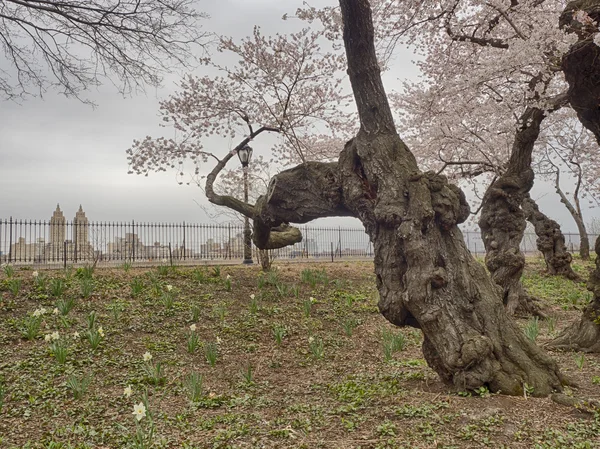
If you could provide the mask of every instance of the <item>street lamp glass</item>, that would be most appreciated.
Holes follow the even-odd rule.
[[[245,146],[238,150],[238,156],[243,167],[247,167],[249,163],[252,153],[252,149],[249,145],[245,145]]]

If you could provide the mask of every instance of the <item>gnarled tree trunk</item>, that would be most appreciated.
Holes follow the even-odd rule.
[[[600,256],[600,236],[595,241],[596,261],[596,265],[595,269],[591,274],[588,281],[587,287],[593,294],[593,300],[586,307],[580,320],[569,327],[556,338],[547,345],[556,349],[592,352],[600,352]]]
[[[600,23],[600,0],[576,0],[568,3],[559,20],[560,27],[567,33],[573,33],[578,36],[578,40],[563,57],[561,67],[569,86],[568,96],[570,104],[576,112],[580,122],[593,133],[600,145],[600,108],[598,107],[600,98],[600,47],[593,42],[594,35],[598,31],[597,25],[591,24],[583,24],[573,16],[579,10],[584,10],[596,24]]]
[[[544,111],[529,106],[520,118],[520,128],[516,134],[506,171],[489,186],[483,198],[481,217],[479,223],[486,252],[485,263],[493,279],[503,290],[503,301],[509,314],[519,313],[541,315],[541,311],[525,291],[520,281],[525,265],[525,257],[519,248],[526,226],[525,214],[521,208],[523,201],[528,196],[534,180],[534,173],[531,168],[532,152],[540,130],[540,125],[544,117]]]
[[[523,200],[522,207],[525,217],[534,227],[537,237],[536,245],[539,251],[543,254],[548,273],[552,275],[560,275],[572,280],[580,280],[579,276],[574,272],[571,266],[572,256],[567,250],[565,243],[565,239],[559,224],[541,212],[538,206],[528,194]]]
[[[527,338],[507,314],[502,304],[500,290],[469,252],[457,224],[464,221],[468,215],[468,206],[460,189],[448,183],[445,177],[419,171],[415,158],[397,134],[382,83],[374,46],[373,27],[368,0],[340,0],[344,25],[344,39],[348,61],[348,70],[362,126],[357,136],[346,144],[337,163],[306,163],[275,176],[271,182],[267,194],[253,206],[254,240],[259,248],[270,247],[272,239],[271,230],[290,222],[303,223],[318,217],[352,214],[361,220],[374,245],[377,286],[380,294],[379,308],[383,315],[395,325],[419,327],[424,333],[423,352],[428,363],[445,381],[461,390],[470,390],[487,385],[491,391],[520,395],[526,387],[532,387],[535,395],[543,396],[560,389],[563,380],[554,361]]]

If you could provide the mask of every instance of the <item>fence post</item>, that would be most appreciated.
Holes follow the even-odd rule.
[[[330,242],[331,246],[331,261],[334,262],[334,253],[333,242]]]
[[[9,254],[8,261],[10,264],[12,257],[12,239],[13,223],[12,216],[10,217],[9,226],[9,243],[8,241],[9,247]]]
[[[77,263],[78,259],[78,231],[77,233],[78,225],[78,221],[73,220],[72,225],[72,234],[74,245],[74,263]]]
[[[227,245],[228,249],[228,256],[230,260],[232,256],[231,253],[231,224],[228,224],[228,241]]]
[[[171,246],[171,242],[169,242],[169,252],[170,266],[173,266],[172,249]]]
[[[133,219],[132,222],[132,261],[136,260],[135,259],[135,248],[136,244],[135,233],[135,223]]]
[[[185,221],[183,221],[182,230],[183,228],[183,242],[182,246],[183,256],[183,260],[187,259],[186,258],[186,246],[185,225]]]
[[[63,246],[63,264],[65,270],[67,266],[67,240],[65,240]]]

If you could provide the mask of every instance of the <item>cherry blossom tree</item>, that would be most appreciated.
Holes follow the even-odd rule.
[[[260,248],[274,248],[294,241],[296,234],[290,223],[305,223],[317,218],[333,216],[355,216],[361,220],[374,245],[376,282],[380,297],[379,308],[386,319],[399,326],[410,326],[421,329],[424,335],[423,352],[428,363],[444,381],[462,390],[473,390],[485,385],[492,391],[520,395],[533,388],[533,395],[543,396],[560,389],[565,381],[554,361],[524,335],[503,307],[500,290],[468,250],[458,225],[469,216],[469,208],[463,193],[440,174],[421,171],[414,156],[398,135],[380,74],[381,66],[377,58],[371,9],[367,0],[339,0],[348,73],[360,121],[360,128],[356,136],[344,145],[338,157],[324,162],[299,156],[301,164],[273,176],[266,193],[251,204],[214,192],[214,181],[236,150],[219,160],[206,179],[206,193],[211,202],[229,207],[254,220],[253,241]],[[203,93],[193,90],[169,100],[164,106],[168,119],[181,130],[192,129],[181,142],[148,139],[135,143],[130,154],[133,171],[148,172],[188,156],[198,158],[206,157],[198,139],[215,128],[231,134],[231,126],[212,125],[203,118],[210,111],[199,107]],[[248,127],[240,146],[267,130],[281,130],[285,122],[258,121],[260,129],[250,125],[250,116],[237,106],[225,115]],[[545,113],[537,106],[522,111],[519,131],[527,147]],[[183,110],[192,111],[180,115],[172,108],[181,98]],[[296,154],[308,154],[307,147],[292,147]],[[286,141],[291,145],[299,142],[292,138]],[[187,94],[191,101],[182,101]]]
[[[194,177],[202,177],[201,166],[211,158],[217,162],[206,178],[205,194],[212,204],[228,207],[244,215],[252,214],[253,208],[232,195],[220,195],[215,192],[214,185],[218,176],[238,150],[264,133],[274,133],[280,135],[280,142],[274,146],[269,163],[273,168],[313,160],[325,161],[334,159],[356,123],[355,113],[344,112],[352,98],[344,93],[343,78],[344,56],[321,48],[322,33],[306,29],[287,35],[263,36],[259,28],[255,28],[252,36],[238,43],[227,37],[221,37],[218,52],[236,56],[236,64],[222,65],[215,60],[209,66],[219,74],[199,77],[189,76],[182,81],[179,92],[160,104],[164,123],[173,127],[180,137],[176,139],[147,137],[134,143],[128,151],[131,173],[145,174],[177,167],[183,176],[183,167],[186,161],[194,164]],[[284,225],[273,233],[269,250],[297,243],[302,237],[298,229]],[[221,157],[204,149],[205,141],[214,136],[240,140],[233,150]]]
[[[600,102],[600,87],[597,81],[600,76],[600,37],[597,32],[600,21],[600,0],[570,2],[561,16],[561,26],[578,37],[577,43],[573,45],[561,63],[569,85],[569,100],[576,112],[581,123],[595,135],[597,141],[600,142],[600,114],[597,107]],[[596,268],[591,274],[588,280],[587,287],[593,294],[593,299],[584,309],[581,319],[567,328],[554,340],[549,345],[555,348],[593,352],[600,352],[600,257],[596,256]],[[595,245],[596,254],[600,253],[600,237],[597,237]]]
[[[520,285],[525,259],[519,248],[526,226],[526,216],[521,207],[533,184],[531,160],[542,122],[549,114],[568,105],[567,85],[562,75],[561,58],[578,39],[559,29],[559,17],[566,5],[560,1],[528,2],[480,2],[472,0],[418,1],[398,2],[391,0],[374,0],[375,30],[381,44],[377,47],[380,65],[384,67],[398,44],[407,43],[416,48],[421,58],[416,62],[423,76],[416,82],[406,82],[402,93],[393,97],[399,128],[422,164],[452,176],[494,178],[483,200],[480,224],[486,249],[486,263],[496,282],[504,288],[504,301],[511,312],[518,309],[530,313],[542,313]],[[333,8],[319,10],[306,7],[296,15],[307,20],[318,20],[329,30],[333,39],[339,34],[339,21]],[[553,247],[561,253],[547,259],[566,266],[565,272],[570,274],[569,255],[563,254],[560,235]],[[558,230],[553,226],[537,226],[538,230]],[[548,271],[562,271],[560,267],[553,267]],[[548,232],[539,238],[548,239]]]
[[[540,173],[554,183],[556,192],[576,223],[580,237],[580,243],[579,252],[582,259],[589,260],[590,244],[581,205],[582,201],[588,199],[591,205],[596,204],[594,199],[600,192],[600,182],[597,174],[600,170],[600,161],[598,157],[598,145],[593,134],[585,128],[575,116],[573,110],[562,112],[552,119],[553,124],[550,130],[545,131],[542,141],[544,150],[540,153],[538,165]],[[563,179],[567,176],[575,181],[572,192],[566,191],[561,181],[561,175]]]
[[[195,9],[193,0],[4,0],[0,5],[0,46],[7,64],[0,71],[0,96],[10,100],[30,95],[41,95],[49,88],[57,89],[63,94],[81,99],[82,91],[98,85],[108,79],[122,92],[160,83],[162,73],[170,71],[175,66],[189,67],[199,54],[195,47],[205,45],[208,35],[199,31],[198,22],[207,16]]]

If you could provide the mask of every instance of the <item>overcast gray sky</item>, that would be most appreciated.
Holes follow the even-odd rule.
[[[205,222],[210,219],[196,203],[208,204],[200,188],[177,184],[174,173],[156,173],[146,177],[127,174],[126,150],[134,139],[148,135],[172,137],[171,131],[158,126],[158,103],[176,89],[178,74],[166,78],[163,88],[123,99],[110,84],[88,93],[87,97],[97,104],[97,109],[49,91],[43,98],[30,98],[19,103],[3,101],[0,111],[0,218],[48,219],[58,202],[70,220],[81,203],[90,221],[100,221]],[[203,26],[208,30],[240,37],[252,34],[253,25],[261,25],[264,34],[283,32],[292,24],[280,20],[283,13],[293,13],[303,2],[294,0],[211,0],[199,2],[200,8],[212,16]],[[542,209],[560,221],[565,231],[577,230],[548,184],[537,183],[533,193],[534,198],[539,198]],[[396,57],[392,71],[385,76],[388,88],[400,85],[398,81],[418,73],[409,61],[413,54],[407,51],[405,56]],[[361,226],[358,221],[347,219],[328,219],[319,223]],[[225,154],[231,144],[223,140],[221,149],[214,148],[216,153]],[[254,144],[258,152],[268,152],[268,142]],[[598,212],[587,209],[587,221]]]

